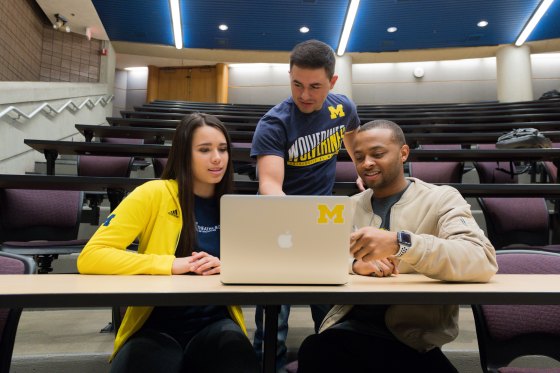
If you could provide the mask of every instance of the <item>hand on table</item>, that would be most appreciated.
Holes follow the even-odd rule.
[[[193,252],[191,256],[175,259],[172,266],[172,274],[182,274],[191,272],[200,275],[210,275],[219,274],[221,270],[221,264],[220,259],[205,252]]]
[[[382,259],[370,261],[366,262],[361,260],[356,260],[353,264],[353,269],[354,273],[367,276],[386,277],[393,275],[398,275],[397,263],[393,259],[387,258]]]

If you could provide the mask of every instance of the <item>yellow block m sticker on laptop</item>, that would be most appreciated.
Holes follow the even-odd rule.
[[[343,224],[344,222],[343,212],[345,206],[342,204],[335,205],[331,210],[326,204],[318,204],[317,207],[319,212],[319,216],[317,222],[319,224],[328,224],[330,220],[333,224]]]
[[[330,112],[331,116],[330,117],[331,119],[335,119],[338,117],[344,117],[345,115],[342,104],[338,104],[336,108],[332,107],[334,106],[329,106],[328,108]]]

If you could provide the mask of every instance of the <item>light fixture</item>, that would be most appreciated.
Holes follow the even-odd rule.
[[[488,21],[484,20],[482,20],[478,22],[477,25],[478,27],[483,28],[487,26],[488,25]]]
[[[148,69],[148,67],[146,66],[137,66],[135,67],[128,67],[124,68],[124,70],[131,71],[147,71]]]
[[[58,30],[64,32],[71,32],[70,26],[67,24],[68,20],[63,16],[57,13],[57,14],[53,15],[55,16],[55,22],[53,25],[53,29]]]
[[[515,42],[515,46],[521,46],[526,40],[550,6],[554,0],[542,0],[537,8],[527,23]]]
[[[298,30],[302,33],[307,33],[311,30],[308,27],[304,26],[303,26]]]
[[[337,52],[338,55],[341,56],[345,53],[346,48],[350,35],[351,30],[356,16],[360,0],[351,0],[348,8],[344,25],[343,30],[341,35]]]
[[[182,31],[180,11],[179,0],[169,0],[172,21],[175,46],[178,49],[182,49],[183,45],[182,36]]]
[[[224,31],[228,30],[228,26],[225,24],[220,24],[218,28],[223,31]]]
[[[387,28],[387,32],[392,33],[396,32],[398,30],[397,27],[393,26]]]

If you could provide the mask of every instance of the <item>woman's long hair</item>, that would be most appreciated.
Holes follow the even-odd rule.
[[[193,252],[196,240],[193,180],[193,137],[195,130],[205,125],[216,128],[225,136],[227,144],[227,150],[229,158],[223,178],[216,186],[214,196],[218,206],[222,195],[233,192],[233,164],[231,154],[231,140],[224,125],[219,119],[212,115],[201,113],[193,113],[183,118],[175,131],[167,162],[160,179],[175,179],[178,184],[178,196],[182,213],[183,226],[176,252],[176,257],[183,257],[190,256]]]

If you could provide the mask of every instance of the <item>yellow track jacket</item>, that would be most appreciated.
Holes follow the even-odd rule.
[[[139,186],[119,204],[91,238],[79,256],[77,263],[79,272],[83,274],[156,275],[171,275],[172,265],[182,226],[181,210],[178,198],[178,186],[176,180],[154,180]],[[154,307],[129,307],[116,336],[112,359],[127,340],[143,326]],[[235,322],[247,333],[240,306],[228,306],[229,313]],[[138,253],[125,250],[137,237],[139,241]]]

